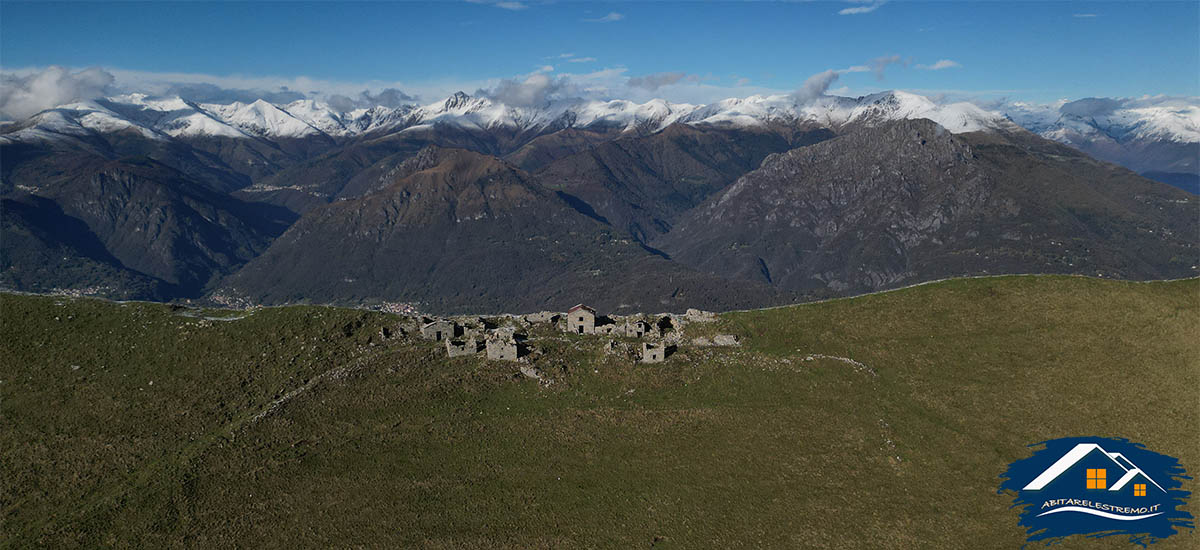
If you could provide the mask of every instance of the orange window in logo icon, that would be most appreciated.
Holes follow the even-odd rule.
[[[1134,484],[1134,496],[1146,496],[1146,484]]]
[[[1106,480],[1106,469],[1101,468],[1099,469],[1087,469],[1086,489],[1106,489],[1107,485]]]

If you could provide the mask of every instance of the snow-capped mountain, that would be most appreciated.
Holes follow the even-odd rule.
[[[279,106],[260,99],[251,103],[199,104],[179,98],[151,98],[139,93],[70,104],[48,110],[10,128],[0,138],[7,141],[43,140],[86,135],[88,131],[104,133],[134,129],[151,138],[210,137],[287,139],[323,135],[338,138],[365,134],[411,130],[442,124],[481,130],[500,128],[539,130],[571,127],[626,131],[657,131],[675,123],[748,128],[773,123],[809,123],[835,127],[853,123],[875,123],[896,119],[929,118],[955,133],[999,128],[1008,124],[1004,116],[966,103],[940,105],[918,95],[895,91],[854,98],[827,96],[808,102],[798,102],[790,95],[757,96],[726,100],[708,105],[677,104],[657,99],[640,104],[625,100],[597,101],[571,100],[557,101],[538,107],[516,107],[459,92],[440,102],[422,106],[376,107],[339,113],[317,100],[302,100]]]
[[[1005,107],[1006,114],[1016,123],[1040,135],[1068,143],[1104,137],[1118,141],[1149,140],[1182,143],[1200,143],[1200,105],[1179,99],[1159,101],[1134,100],[1122,103],[1106,99],[1107,104],[1089,107],[1080,103],[1099,100],[1081,100],[1077,102],[1060,102],[1044,105],[1015,102]]]
[[[1048,105],[1013,103],[1007,106],[1007,115],[1016,123],[1043,137],[1064,143],[1081,150],[1098,159],[1116,163],[1153,178],[1197,192],[1200,188],[1200,104],[1191,99],[1175,98],[1147,98],[1127,100],[1098,99],[1092,98],[1071,102],[1062,101]]]
[[[1042,105],[1014,101],[990,110],[968,102],[942,104],[922,96],[897,90],[857,97],[824,96],[802,101],[789,94],[732,98],[705,105],[674,103],[659,99],[638,103],[626,100],[555,100],[535,107],[507,105],[493,99],[460,93],[427,105],[379,106],[340,112],[322,101],[306,99],[278,105],[262,100],[224,104],[196,103],[177,97],[157,98],[138,93],[71,103],[38,113],[27,120],[0,124],[0,143],[65,141],[83,143],[98,135],[130,131],[152,140],[215,138],[268,140],[340,140],[451,127],[476,132],[502,131],[509,135],[533,136],[568,128],[639,134],[654,133],[676,123],[721,128],[750,128],[777,125],[805,125],[841,129],[851,125],[874,125],[893,120],[929,118],[952,133],[1000,130],[1022,127],[1049,139],[1068,144],[1102,160],[1118,163],[1138,172],[1188,188],[1190,179],[1200,180],[1200,103],[1190,99],[1147,98],[1136,100],[1088,99]]]
[[[209,103],[134,94],[71,102],[0,127],[0,198],[5,200],[5,258],[23,262],[0,274],[30,289],[111,286],[114,297],[199,297],[213,288],[223,298],[342,300],[365,296],[474,299],[482,288],[474,273],[488,273],[489,293],[507,301],[512,288],[552,285],[565,273],[586,273],[598,258],[635,278],[621,279],[649,300],[686,282],[689,295],[753,301],[785,292],[869,290],[957,273],[1066,272],[1137,278],[1194,276],[1195,202],[1174,190],[1019,129],[1011,115],[965,103],[945,104],[902,91],[853,98],[828,96],[802,101],[792,94],[762,95],[698,105],[666,102],[555,100],[532,108],[460,93],[430,104],[338,110],[321,101]],[[1181,158],[1191,144],[1146,139],[1190,139],[1186,132],[1164,133],[1186,109],[1155,111],[1063,104],[1054,112],[1029,110],[1029,125],[1048,133],[1065,129],[1104,137],[1103,124],[1127,129],[1123,152],[1145,142],[1164,159]],[[780,240],[814,246],[803,259],[772,244]],[[1039,235],[1019,243],[1023,254],[1012,256],[1012,235]],[[24,273],[52,273],[45,282],[25,283]],[[596,289],[590,274],[574,284]],[[477,270],[453,268],[468,257]],[[942,257],[969,258],[948,268]]]
[[[200,137],[261,138],[300,138],[322,134],[335,138],[448,124],[473,129],[514,128],[524,130],[574,127],[614,129],[622,131],[657,131],[675,123],[748,128],[774,123],[811,123],[834,128],[853,123],[876,123],[889,120],[928,118],[956,134],[1010,127],[1014,123],[1047,138],[1078,146],[1101,139],[1115,142],[1148,141],[1200,144],[1200,105],[1182,100],[1152,103],[1134,101],[1101,113],[1083,113],[1065,101],[1047,105],[1013,102],[991,111],[967,102],[941,104],[914,93],[890,91],[854,98],[827,95],[805,102],[787,94],[728,99],[706,105],[674,103],[658,99],[639,104],[628,100],[593,101],[561,100],[534,107],[517,107],[459,92],[437,103],[390,108],[381,106],[338,112],[322,101],[307,99],[276,105],[261,99],[250,103],[202,104],[179,98],[154,98],[137,93],[67,104],[42,112],[25,121],[7,124],[0,139],[12,142],[134,130],[152,138]]]

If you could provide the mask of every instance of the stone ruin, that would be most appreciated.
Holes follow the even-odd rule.
[[[494,335],[486,340],[486,357],[490,360],[517,361],[519,354],[519,348],[517,342],[511,336],[507,338],[498,335]]]
[[[659,343],[647,343],[642,344],[641,362],[646,363],[662,363],[665,359],[665,348],[663,344]]]
[[[473,335],[462,340],[455,340],[449,339],[445,340],[448,357],[456,357],[477,354],[480,350],[479,342]]]
[[[456,325],[444,319],[432,319],[424,318],[421,327],[420,332],[423,338],[439,341],[455,337]]]
[[[544,311],[525,315],[523,318],[526,322],[531,324],[542,323],[546,323],[555,324],[562,316],[562,314],[557,312]]]
[[[577,334],[595,334],[597,316],[595,310],[582,304],[579,304],[569,309],[567,315],[566,332]]]
[[[642,343],[640,355],[635,347],[614,340],[609,343],[606,353],[626,354],[645,363],[660,363],[665,361],[668,350],[684,343],[682,328],[687,323],[714,322],[716,314],[691,308],[683,315],[667,313],[652,315],[606,316],[598,315],[595,309],[579,303],[564,313],[545,311],[523,315],[507,315],[487,317],[471,316],[444,318],[420,317],[416,325],[423,338],[444,342],[448,357],[474,356],[482,352],[488,360],[519,361],[523,355],[528,353],[519,342],[524,338],[517,333],[536,324],[551,324],[568,333],[656,340]],[[692,340],[690,344],[704,346],[739,346],[737,336],[720,334],[710,338],[702,337]]]
[[[483,351],[488,359],[494,360],[517,361],[521,355],[516,326],[502,326],[491,320],[480,317],[464,317],[453,319],[431,318],[420,318],[420,334],[426,339],[444,342],[448,357],[474,356]]]

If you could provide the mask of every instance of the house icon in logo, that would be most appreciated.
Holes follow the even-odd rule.
[[[1067,489],[1083,489],[1087,491],[1105,491],[1105,494],[1138,497],[1144,497],[1151,491],[1166,493],[1165,489],[1123,455],[1115,452],[1111,453],[1094,443],[1079,443],[1030,482],[1023,487],[1022,491],[1038,491],[1051,487],[1059,487]]]

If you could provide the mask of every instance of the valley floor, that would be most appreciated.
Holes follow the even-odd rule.
[[[996,491],[1008,463],[1029,456],[1031,443],[1067,436],[1125,437],[1180,460],[1196,477],[1200,461],[1200,278],[1148,284],[1052,275],[951,280],[852,299],[723,314],[716,323],[688,325],[685,341],[719,332],[737,334],[743,345],[731,348],[682,346],[661,365],[638,365],[630,355],[605,353],[610,337],[532,333],[537,351],[527,363],[488,362],[481,356],[446,359],[444,346],[397,333],[400,317],[358,310],[302,306],[260,309],[249,313],[181,311],[168,305],[0,294],[0,507],[0,547],[405,547],[428,548],[1017,548],[1025,541],[1010,496]],[[1127,539],[1067,539],[1059,548],[1119,548]],[[1155,548],[1195,548],[1197,534],[1183,531]]]

